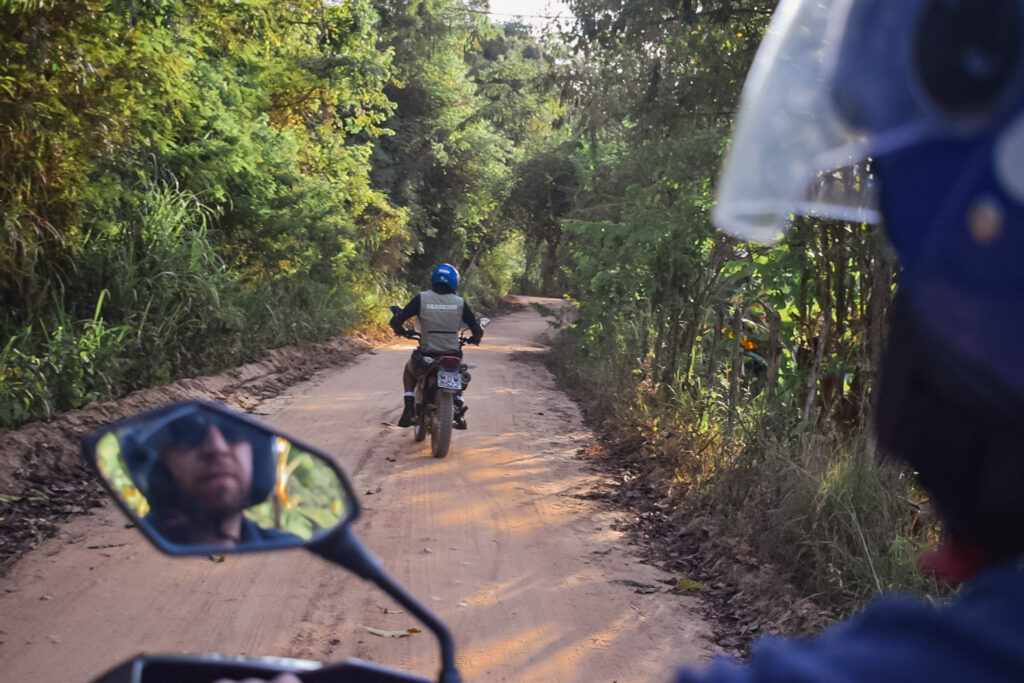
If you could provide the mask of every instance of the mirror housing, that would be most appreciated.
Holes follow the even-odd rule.
[[[158,548],[171,555],[217,554],[298,547],[318,542],[359,516],[358,502],[345,476],[331,458],[319,450],[273,430],[240,413],[213,402],[187,401],[173,404],[104,426],[83,440],[83,454],[123,510]]]

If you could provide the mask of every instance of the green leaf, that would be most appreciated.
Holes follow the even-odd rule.
[[[684,577],[678,579],[675,586],[672,591],[673,593],[682,594],[692,591],[704,591],[709,590],[708,586],[697,581]]]

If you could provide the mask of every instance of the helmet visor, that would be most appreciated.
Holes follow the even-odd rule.
[[[745,84],[732,147],[718,187],[718,202],[712,220],[724,231],[738,237],[764,243],[780,239],[792,213],[871,223],[880,222],[876,185],[867,157],[876,150],[880,137],[915,135],[918,108],[907,86],[907,3],[870,0],[781,0]]]

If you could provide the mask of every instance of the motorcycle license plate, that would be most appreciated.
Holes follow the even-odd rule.
[[[462,376],[460,372],[444,371],[443,370],[438,372],[437,381],[438,386],[443,389],[460,390],[462,389]]]

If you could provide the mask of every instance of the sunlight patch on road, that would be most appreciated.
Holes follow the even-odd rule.
[[[489,390],[489,393],[494,394],[502,394],[517,395],[523,392],[518,389],[507,387],[494,387]]]
[[[484,608],[498,606],[511,599],[526,592],[526,588],[523,584],[527,578],[523,576],[517,576],[507,581],[489,585],[481,588],[472,596],[466,599],[465,603],[467,607]]]
[[[540,345],[528,344],[530,345],[516,344],[496,344],[485,342],[480,351],[495,351],[505,353],[521,352],[522,353],[538,353],[548,351],[549,347]]]
[[[634,627],[642,620],[636,612],[625,612],[606,629],[581,638],[572,644],[567,644],[559,653],[550,655],[537,664],[524,670],[520,680],[580,680],[583,668],[581,664],[588,657],[600,652],[622,635],[626,631]]]
[[[440,493],[423,493],[421,494],[403,495],[402,506],[419,504],[426,505],[433,505],[446,500]]]
[[[537,436],[527,431],[508,431],[500,435],[490,436],[482,435],[476,440],[484,444],[476,450],[510,450],[505,446],[510,443],[516,446],[513,452],[516,457],[522,457],[522,443],[527,440]],[[495,392],[504,392],[517,393],[517,390],[512,390],[496,389]]]
[[[418,453],[414,456],[419,459],[414,463],[418,466],[414,469],[406,469],[396,473],[392,476],[399,480],[414,479],[426,476],[431,476],[448,474],[459,468],[464,466],[464,464],[460,464],[457,459],[452,458],[444,459],[429,458],[429,454],[424,452],[422,455]],[[415,444],[418,450],[419,444]]]
[[[485,680],[487,672],[498,667],[506,670],[519,668],[508,662],[527,660],[537,656],[556,643],[560,639],[559,627],[552,622],[534,628],[521,631],[510,636],[483,641],[479,641],[472,646],[463,650],[460,657],[461,673],[468,679]],[[538,680],[530,677],[519,677],[519,680]]]
[[[486,527],[494,534],[507,534],[526,535],[537,531],[550,525],[565,524],[571,519],[571,515],[557,512],[545,507],[543,515],[531,505],[526,512],[520,514],[502,513],[500,517],[495,517],[495,507],[501,505],[500,501],[490,500],[465,507],[440,511],[431,518],[430,523],[439,526],[466,526],[474,524]]]
[[[589,584],[600,583],[605,583],[606,579],[596,570],[590,570],[566,576],[558,583],[559,590],[564,589],[568,590],[582,587]]]
[[[521,478],[543,474],[549,469],[545,467],[524,467],[520,464],[506,467],[491,467],[478,469],[463,473],[467,479],[477,484],[485,485],[489,482],[499,481],[501,483],[489,486],[491,490],[497,490],[497,486],[506,487],[517,484]]]

